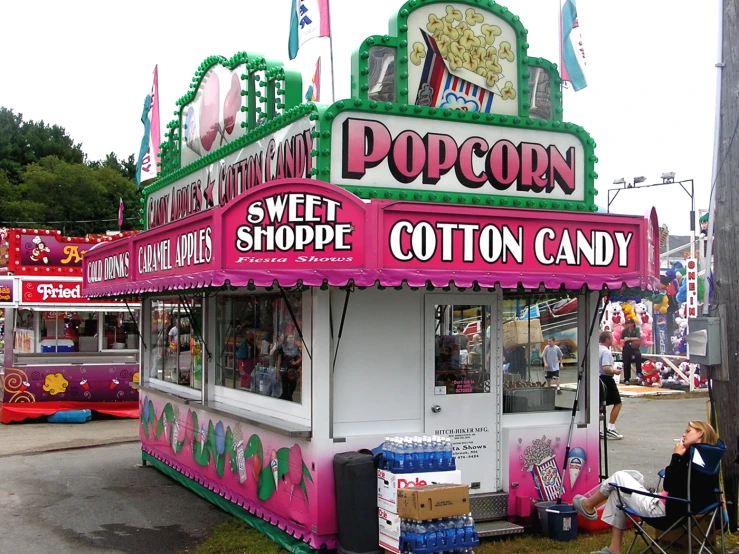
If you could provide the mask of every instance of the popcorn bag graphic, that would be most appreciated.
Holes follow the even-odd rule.
[[[555,456],[552,455],[531,466],[530,471],[534,480],[535,487],[541,499],[547,501],[553,501],[557,499],[561,489],[563,493],[562,480],[558,468]]]

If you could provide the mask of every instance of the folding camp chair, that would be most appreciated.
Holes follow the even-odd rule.
[[[668,554],[670,548],[684,538],[688,538],[688,552],[715,554],[714,546],[710,544],[709,537],[716,524],[720,530],[720,545],[722,554],[725,552],[722,518],[722,491],[716,488],[716,501],[699,510],[694,510],[691,503],[691,477],[693,470],[709,475],[718,475],[721,460],[726,450],[725,444],[719,440],[717,445],[697,444],[690,447],[689,455],[691,461],[688,472],[688,491],[687,498],[679,498],[623,487],[613,483],[608,483],[614,487],[618,496],[618,507],[634,525],[636,533],[626,553],[632,553],[639,536],[647,546],[639,554],[654,553]],[[687,513],[666,528],[667,518],[645,518],[624,504],[621,494],[636,494],[663,499],[668,499],[685,504]],[[655,539],[643,528],[644,522],[658,530],[658,535]]]

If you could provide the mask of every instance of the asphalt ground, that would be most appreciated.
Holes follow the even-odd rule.
[[[137,467],[141,460],[136,420],[104,420],[80,424],[23,423],[0,426],[0,554],[36,554],[43,551],[61,554],[125,553],[130,554],[169,554],[192,552],[217,524],[230,517],[155,469]],[[701,398],[656,400],[627,398],[616,426],[625,436],[623,440],[608,442],[610,474],[619,469],[636,469],[645,475],[647,484],[656,483],[656,472],[668,463],[674,444],[690,419],[705,419],[706,400]]]

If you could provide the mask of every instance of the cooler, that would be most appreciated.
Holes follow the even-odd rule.
[[[67,339],[44,339],[40,341],[41,352],[47,353],[50,352],[75,352],[75,346],[74,341]]]

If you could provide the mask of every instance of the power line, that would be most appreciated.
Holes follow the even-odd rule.
[[[117,218],[112,219],[97,219],[93,220],[55,221],[36,222],[22,221],[8,221],[5,223],[9,224],[29,226],[38,225],[43,225],[58,224],[69,225],[77,223],[93,223],[118,222]],[[133,217],[124,218],[124,221],[137,221],[141,218]]]

